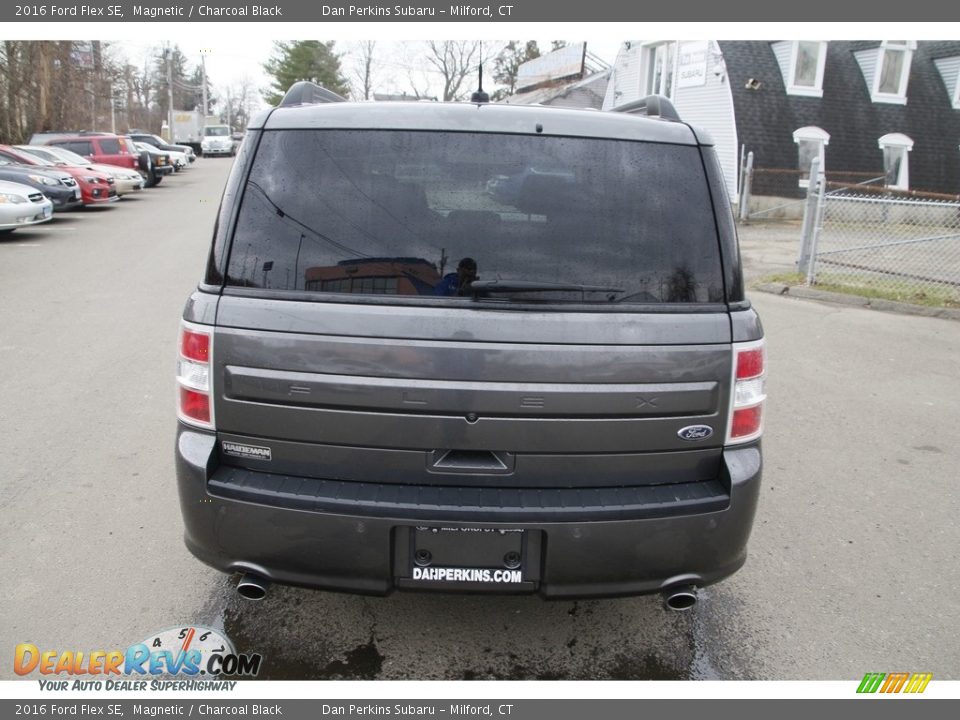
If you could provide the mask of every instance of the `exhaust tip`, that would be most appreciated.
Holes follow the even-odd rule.
[[[695,587],[691,585],[667,589],[662,593],[664,605],[666,609],[678,612],[688,611],[696,605],[698,598]]]
[[[240,596],[248,600],[257,601],[261,600],[266,596],[267,590],[270,584],[270,580],[254,575],[248,574],[244,574],[240,579],[237,585],[237,591]]]

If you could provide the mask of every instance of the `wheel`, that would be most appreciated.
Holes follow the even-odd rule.
[[[9,234],[13,232],[17,228],[9,228],[7,229],[0,229],[0,236],[4,236]]]

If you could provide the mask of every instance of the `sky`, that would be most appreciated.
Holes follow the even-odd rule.
[[[263,65],[273,52],[273,39],[244,37],[240,39],[202,39],[189,36],[181,39],[171,37],[170,42],[177,44],[193,67],[205,59],[208,80],[222,93],[229,86],[237,86],[246,76],[259,91],[269,86],[271,80],[263,70]],[[415,50],[417,41],[378,40],[378,47],[375,56],[379,66],[375,74],[378,92],[411,92],[409,73],[418,73],[423,64]],[[140,41],[121,40],[113,43],[133,64],[141,66],[145,57],[156,55],[159,45]],[[622,40],[603,39],[587,40],[589,53],[596,55],[609,64],[613,63]],[[346,75],[352,68],[353,58],[349,53],[357,44],[357,40],[340,40],[335,45],[336,51],[347,54],[340,60]],[[535,35],[541,50],[549,49],[551,38],[544,39]],[[440,94],[440,86],[434,79],[431,83],[431,94]],[[483,40],[491,45],[502,44],[507,41]],[[585,38],[566,38],[568,42],[580,42]],[[515,39],[528,39],[517,32]],[[421,76],[423,82],[429,81],[429,76]]]

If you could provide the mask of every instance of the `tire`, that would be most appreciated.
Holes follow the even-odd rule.
[[[0,229],[0,237],[2,237],[8,235],[12,233],[17,229],[15,228],[9,228],[5,229]]]

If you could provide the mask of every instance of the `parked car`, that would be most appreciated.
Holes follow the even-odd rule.
[[[153,146],[159,150],[180,153],[184,155],[187,163],[193,163],[196,159],[196,154],[191,146],[167,143],[158,136],[140,131],[132,130],[127,135],[135,141],[148,144]]]
[[[12,162],[6,158],[0,157],[0,180],[4,180],[24,184],[38,190],[51,200],[56,211],[67,210],[82,206],[81,191],[73,177],[56,168],[48,168],[26,165]]]
[[[20,145],[15,147],[19,150],[60,166],[71,166],[85,168],[107,174],[113,178],[116,191],[119,196],[141,191],[144,186],[144,180],[137,171],[123,168],[117,166],[93,163],[83,157],[63,148],[55,146],[44,146]]]
[[[39,137],[40,142],[35,142],[36,136],[31,139],[31,144],[37,144],[50,145],[64,148],[84,157],[92,162],[113,165],[134,170],[138,170],[139,164],[138,155],[122,137],[117,135],[97,134],[59,135],[55,133]]]
[[[39,157],[12,146],[0,145],[0,156],[14,162],[21,163],[25,165],[59,169],[69,174],[76,182],[81,191],[81,198],[85,206],[106,204],[119,200],[115,186],[115,181],[112,175],[83,167],[63,165]]]
[[[129,140],[138,153],[139,152],[144,163],[141,167],[146,176],[147,187],[152,187],[160,183],[164,177],[174,172],[174,168],[168,153],[158,150],[150,145]]]
[[[41,192],[30,186],[20,183],[0,180],[0,235],[10,233],[16,229],[49,221],[53,215],[53,202]]]
[[[231,131],[229,125],[206,125],[203,130],[203,137],[201,143],[202,153],[205,155],[223,155],[234,156],[236,151],[236,146],[231,136]]]
[[[653,97],[615,113],[488,103],[349,103],[310,83],[297,83],[278,107],[253,119],[227,182],[203,279],[184,307],[179,343],[176,469],[187,547],[197,558],[222,571],[241,574],[238,590],[246,598],[262,598],[271,582],[374,594],[405,590],[536,593],[549,598],[662,593],[667,608],[691,608],[699,588],[729,576],[743,566],[760,490],[765,354],[761,322],[746,297],[731,207],[711,139],[682,121],[666,98]],[[490,179],[525,178],[497,200],[484,191]]]

